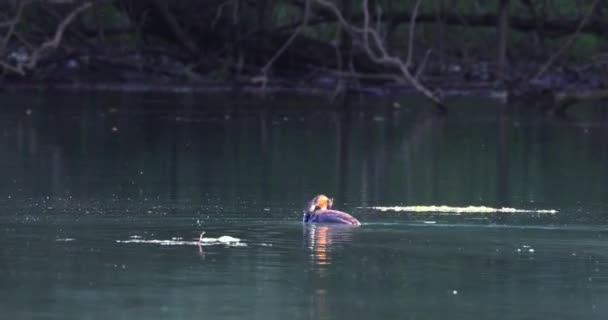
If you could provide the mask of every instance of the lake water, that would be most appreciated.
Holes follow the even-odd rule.
[[[492,100],[456,99],[447,117],[434,116],[422,99],[353,98],[349,103],[330,104],[322,98],[280,97],[265,100],[242,97],[144,94],[140,95],[1,93],[0,142],[0,312],[3,319],[607,319],[608,290],[608,112],[600,107],[584,106],[571,110],[572,119],[542,117],[530,110],[504,110]],[[335,197],[334,207],[351,213],[364,224],[359,228],[301,225],[303,205],[320,192]],[[482,206],[558,210],[554,213],[448,213],[382,212],[369,207],[407,205]],[[197,241],[202,231],[208,239],[226,235],[240,239],[239,243],[207,243],[199,248]]]

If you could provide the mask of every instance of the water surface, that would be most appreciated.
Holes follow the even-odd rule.
[[[265,100],[242,97],[156,95],[90,95],[2,93],[3,111],[0,115],[0,239],[0,309],[5,319],[286,319],[362,319],[385,318],[414,319],[605,319],[608,314],[608,262],[607,227],[608,156],[606,112],[594,106],[580,106],[574,119],[543,118],[531,111],[505,111],[490,101],[467,99],[454,102],[455,109],[445,117],[434,116],[422,99],[354,99],[347,104],[330,104],[321,98],[281,97]],[[355,215],[364,225],[359,228],[304,226],[300,223],[303,204],[319,192],[335,197],[335,206]],[[378,205],[471,205],[558,210],[558,214],[460,214],[379,212],[367,208]],[[194,245],[203,230],[207,238],[227,235],[240,238],[243,245]],[[131,239],[175,241],[174,245],[119,242]]]

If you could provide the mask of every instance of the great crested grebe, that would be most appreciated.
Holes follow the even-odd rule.
[[[356,226],[360,226],[361,224],[358,220],[347,213],[335,210],[331,210],[333,200],[324,195],[318,195],[310,201],[308,206],[305,209],[303,219],[304,223],[320,223],[343,224]]]

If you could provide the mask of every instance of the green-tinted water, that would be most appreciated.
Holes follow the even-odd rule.
[[[286,319],[605,319],[608,314],[604,301],[608,298],[608,214],[608,156],[606,112],[589,107],[578,109],[580,119],[568,121],[534,116],[531,112],[504,113],[489,101],[461,100],[447,117],[433,117],[419,99],[401,100],[397,108],[392,101],[358,100],[343,108],[318,99],[292,97],[261,101],[248,98],[151,95],[147,96],[3,94],[0,127],[0,311],[5,319]],[[336,197],[335,206],[351,213],[364,223],[358,228],[301,225],[301,211],[306,201],[321,192]],[[479,205],[525,209],[557,209],[558,214],[425,214],[380,212],[366,208],[377,205],[444,205],[460,206]],[[195,241],[203,230],[207,238],[227,235],[241,239],[240,247],[221,244],[198,247]],[[148,242],[167,239],[164,245]]]

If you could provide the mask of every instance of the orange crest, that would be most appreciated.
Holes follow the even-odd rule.
[[[324,195],[319,195],[318,197],[317,195],[317,200],[315,205],[319,208],[323,210],[326,210],[331,207],[331,199]]]

